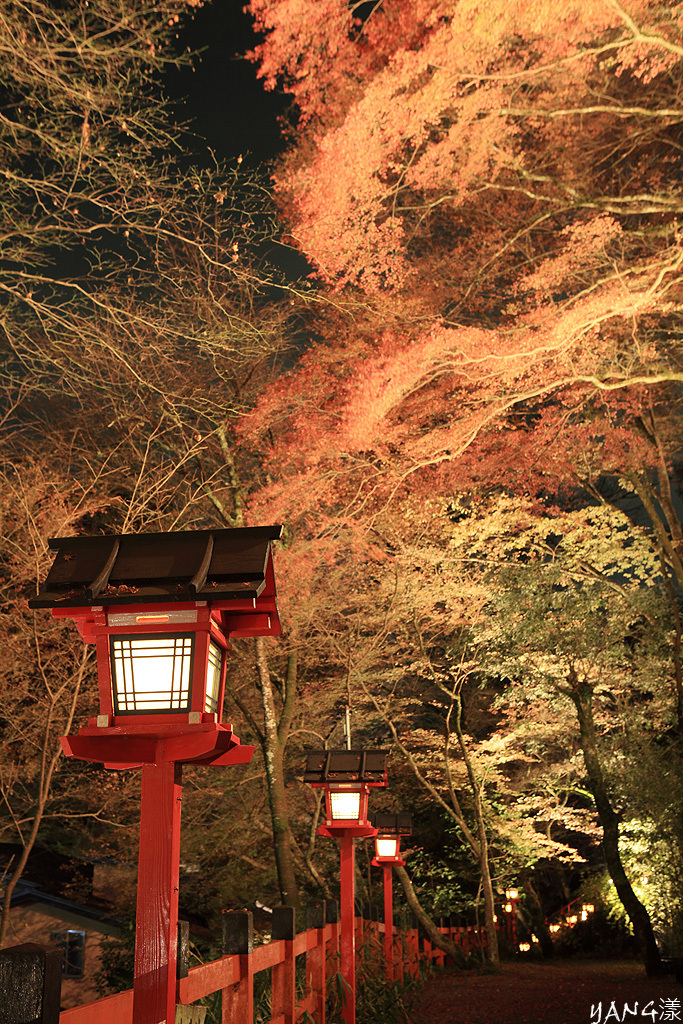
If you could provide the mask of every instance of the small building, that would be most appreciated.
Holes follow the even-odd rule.
[[[122,938],[123,926],[114,915],[112,904],[107,897],[117,883],[117,875],[133,872],[135,867],[83,862],[42,851],[30,858],[25,872],[12,893],[9,926],[6,945],[12,946],[28,942],[60,947],[64,953],[61,1004],[63,1010],[101,997],[95,979],[101,965],[102,942],[107,937]],[[0,858],[5,880],[11,872],[14,851],[21,849],[10,844],[0,844]]]

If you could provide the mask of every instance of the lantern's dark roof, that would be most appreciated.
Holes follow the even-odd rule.
[[[412,814],[404,812],[395,813],[377,812],[370,816],[373,826],[383,833],[397,835],[412,835]]]
[[[322,750],[308,753],[303,781],[310,783],[341,782],[356,782],[380,783],[386,781],[386,766],[387,750]]]
[[[90,537],[68,537],[51,539],[48,545],[57,555],[37,596],[28,602],[31,607],[76,607],[91,604],[106,605],[195,600],[221,600],[257,598],[264,590],[271,541],[281,537],[282,526],[275,526]]]

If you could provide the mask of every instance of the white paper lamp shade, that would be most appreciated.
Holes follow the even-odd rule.
[[[332,821],[357,821],[360,817],[361,794],[359,792],[347,791],[331,791],[329,795],[331,817]]]
[[[188,710],[189,706],[193,653],[193,635],[111,637],[112,677],[115,713],[149,713]]]
[[[213,641],[211,641],[209,647],[207,673],[205,705],[205,711],[211,713],[217,713],[223,653],[220,647]]]
[[[376,840],[376,856],[379,858],[397,858],[399,841],[398,838],[390,837],[378,837]]]

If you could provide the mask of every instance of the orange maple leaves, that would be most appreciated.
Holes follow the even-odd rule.
[[[572,433],[581,409],[594,420],[607,395],[643,386],[652,388],[682,375],[669,361],[664,324],[681,309],[681,261],[673,219],[681,201],[672,180],[681,162],[672,140],[680,98],[681,28],[677,8],[661,0],[566,0],[516,0],[483,4],[474,0],[402,0],[373,7],[366,23],[355,22],[347,5],[331,0],[256,0],[251,4],[267,34],[258,52],[264,75],[281,76],[301,107],[306,130],[275,174],[279,196],[296,242],[332,289],[359,292],[376,311],[393,295],[391,315],[367,343],[346,344],[333,329],[289,377],[267,392],[251,423],[278,423],[278,468],[300,500],[304,478],[320,507],[394,492],[448,463],[474,474],[478,458],[521,465],[514,446],[533,451],[532,431],[547,423],[546,439]],[[310,52],[300,46],[312,31],[317,37]]]

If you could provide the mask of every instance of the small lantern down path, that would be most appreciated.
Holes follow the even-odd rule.
[[[368,819],[368,798],[370,788],[387,786],[386,762],[387,752],[382,750],[347,750],[315,751],[308,754],[303,781],[317,788],[324,788],[326,820],[317,830],[319,835],[340,839],[340,890],[341,932],[340,939],[341,973],[348,986],[348,994],[344,1006],[344,1024],[355,1024],[355,920],[354,885],[354,838],[375,837],[377,830]]]
[[[383,866],[384,924],[385,922],[384,947],[387,976],[390,981],[394,976],[393,963],[393,900],[392,871],[394,865],[405,866],[405,862],[400,855],[400,837],[412,835],[412,816],[408,812],[390,813],[379,812],[373,815],[373,823],[377,830],[375,841],[375,857],[372,861],[372,866]]]
[[[233,637],[280,635],[271,545],[282,534],[279,526],[114,536],[57,538],[48,542],[57,555],[38,596],[28,603],[32,608],[50,608],[55,617],[73,619],[86,643],[96,644],[100,711],[76,734],[60,739],[67,756],[101,763],[115,769],[142,767],[133,1024],[174,1024],[175,1002],[181,787],[182,764],[223,766],[250,762],[254,747],[241,745],[230,724],[221,722],[229,640]]]

